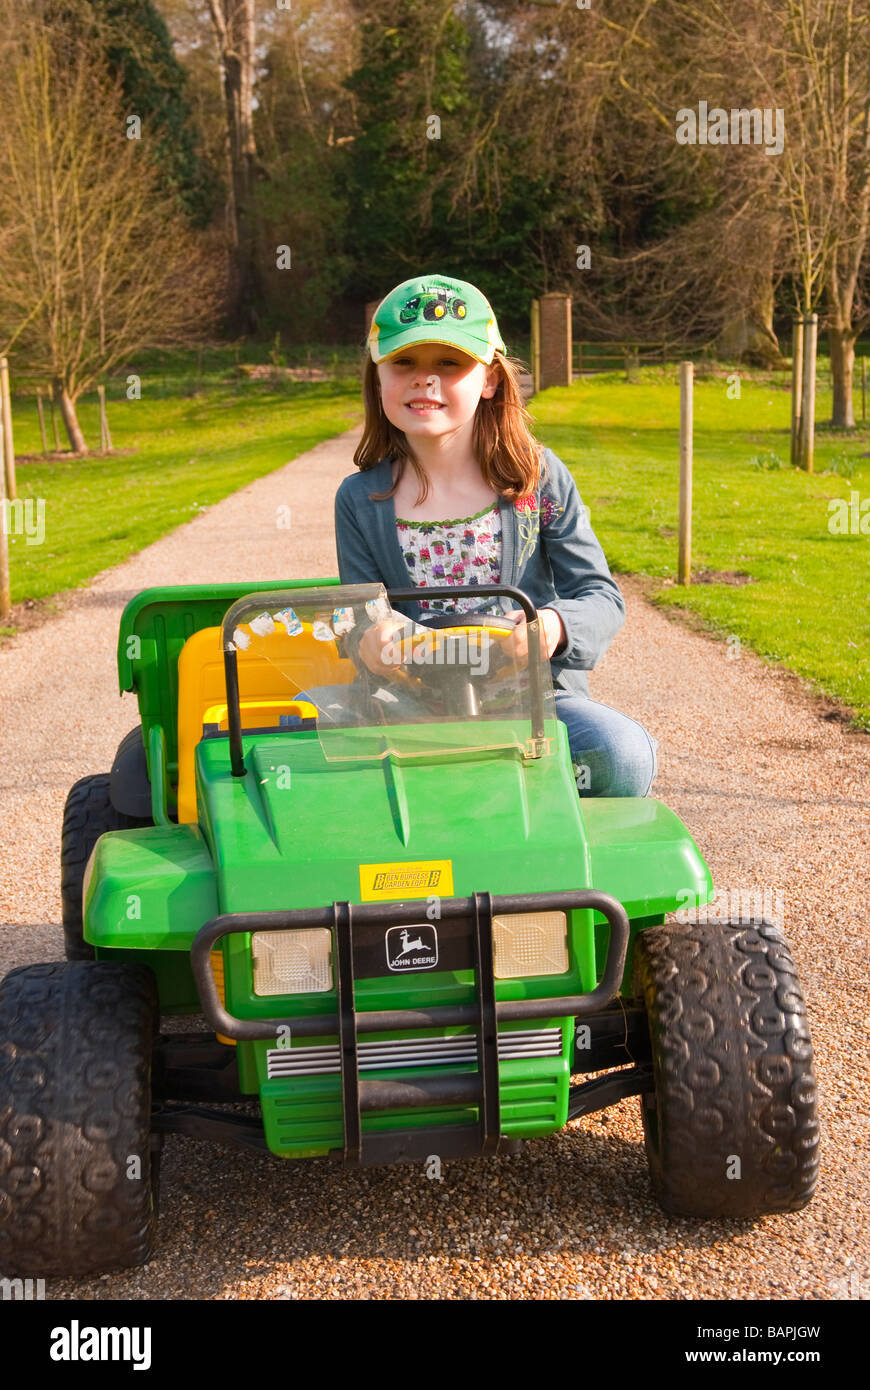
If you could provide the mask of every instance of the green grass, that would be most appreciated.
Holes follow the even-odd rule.
[[[806,678],[819,691],[854,708],[859,725],[870,729],[870,534],[832,535],[828,528],[830,498],[870,497],[870,442],[869,427],[835,433],[819,425],[814,475],[789,467],[789,392],[786,377],[742,376],[740,400],[728,400],[725,377],[696,379],[692,570],[740,571],[755,581],[737,586],[717,582],[677,586],[679,392],[674,369],[644,369],[635,385],[616,373],[588,378],[540,394],[530,405],[538,435],[571,469],[613,570],[651,575],[654,602],[696,613],[712,631],[731,638],[731,652],[740,651],[735,640]],[[830,417],[830,393],[822,388],[817,400],[817,422]],[[759,467],[754,458],[770,465],[772,454],[782,460],[782,468]],[[841,472],[824,475],[834,459]]]
[[[320,366],[337,374],[322,382],[249,381],[234,374],[234,350],[223,348],[204,353],[199,367],[196,352],[140,361],[128,370],[141,374],[141,400],[126,399],[126,371],[108,383],[107,412],[116,454],[43,460],[35,398],[22,394],[13,397],[16,455],[40,455],[27,461],[19,457],[17,471],[18,497],[44,500],[44,541],[33,545],[10,524],[11,600],[41,599],[87,583],[99,571],[123,561],[204,509],[362,419],[358,373],[353,353],[320,360]],[[98,405],[94,397],[80,401],[79,419],[91,448],[99,443]],[[257,360],[247,347],[243,361]]]
[[[725,377],[696,380],[693,545],[693,570],[741,571],[754,581],[738,586],[715,583],[676,586],[678,499],[678,392],[675,369],[645,368],[636,383],[626,384],[622,372],[592,377],[540,395],[530,405],[539,436],[571,467],[613,570],[650,575],[654,602],[691,611],[713,630],[800,674],[822,692],[854,708],[860,725],[870,729],[870,534],[830,534],[828,500],[870,493],[870,428],[835,435],[820,425],[813,476],[788,467],[789,390],[787,378],[741,372],[741,399],[728,400]],[[108,401],[115,456],[42,460],[34,396],[18,393],[14,399],[16,452],[38,457],[18,463],[18,497],[45,500],[45,540],[30,546],[23,535],[9,534],[13,602],[40,600],[78,586],[151,543],[198,512],[361,419],[358,348],[246,346],[144,357],[109,381]],[[235,374],[239,355],[243,361],[319,365],[331,374],[323,383],[251,382]],[[99,438],[96,399],[81,401],[80,421],[92,446]],[[141,374],[142,399],[126,400],[127,371]],[[830,392],[819,390],[817,421],[830,415]],[[833,460],[840,472],[824,475]]]

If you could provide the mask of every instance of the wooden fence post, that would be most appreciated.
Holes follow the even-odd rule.
[[[792,336],[791,424],[790,460],[793,467],[799,465],[801,407],[803,376],[804,328],[802,319],[793,319]]]
[[[678,552],[678,582],[683,585],[691,584],[692,479],[693,453],[693,362],[684,360],[680,365],[680,436],[679,459],[679,529]]]
[[[816,359],[818,315],[814,313],[804,318],[804,330],[803,379],[801,397],[800,447],[799,453],[801,469],[813,473]]]
[[[43,457],[47,456],[47,440],[42,390],[37,388],[37,406],[41,438]]]
[[[55,412],[55,395],[54,384],[52,383],[49,394],[49,405],[54,441],[55,451],[60,453],[60,442],[57,418]]]
[[[537,394],[540,390],[541,380],[540,314],[540,301],[536,298],[531,301],[530,320],[530,348],[533,394]]]
[[[15,499],[17,495],[15,463],[8,360],[5,356],[0,359],[0,408],[2,412],[5,464],[5,478],[6,494],[9,499]]]
[[[106,411],[105,398],[105,386],[101,384],[97,386],[98,392],[100,411],[100,426],[101,448],[104,453],[112,450],[112,444]]]
[[[11,514],[6,498],[5,475],[5,451],[2,427],[0,430],[0,619],[8,616],[11,607],[8,550],[8,526]]]

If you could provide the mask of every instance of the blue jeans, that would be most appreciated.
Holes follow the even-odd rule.
[[[657,772],[657,741],[640,724],[618,711],[584,696],[557,689],[555,693],[556,712],[559,719],[566,724],[573,765],[580,796],[641,797],[648,795]]]
[[[565,723],[578,791],[581,796],[622,797],[643,797],[648,795],[657,772],[656,750],[659,744],[640,724],[618,711],[584,696],[557,689],[555,693],[556,716]],[[313,688],[302,692],[295,699],[307,700],[327,712],[331,703],[342,705],[346,699],[347,686],[336,685]],[[400,691],[399,699],[409,698]]]

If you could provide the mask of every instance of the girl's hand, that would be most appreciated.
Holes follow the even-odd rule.
[[[388,678],[393,677],[402,664],[401,642],[393,643],[393,636],[403,632],[408,623],[395,619],[384,619],[368,628],[359,642],[358,655],[365,665],[375,675]]]
[[[502,647],[505,654],[511,656],[521,668],[526,665],[528,657],[528,625],[523,610],[517,609],[506,612],[505,617],[518,620],[514,632],[509,634]],[[557,611],[547,608],[537,610],[537,616],[542,630],[543,644],[548,659],[552,656],[557,647],[567,640],[563,622]]]

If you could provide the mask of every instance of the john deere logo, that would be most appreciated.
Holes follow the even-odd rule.
[[[436,927],[429,925],[422,925],[411,928],[403,927],[394,927],[387,930],[386,937],[386,951],[388,968],[395,972],[417,971],[434,968],[438,961],[438,944]]]

